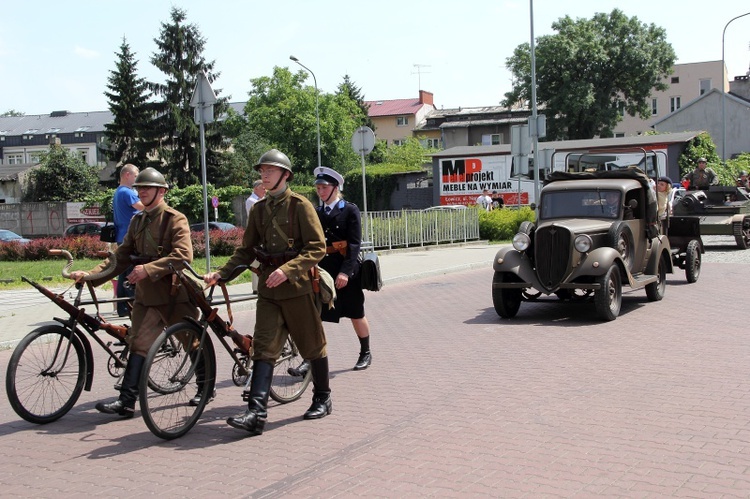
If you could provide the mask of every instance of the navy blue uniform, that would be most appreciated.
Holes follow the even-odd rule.
[[[316,208],[325,235],[327,251],[326,255],[318,265],[330,273],[335,281],[337,274],[344,273],[350,278],[346,287],[337,290],[337,296],[334,308],[329,310],[325,307],[321,315],[323,321],[338,323],[341,317],[347,317],[353,319],[360,319],[364,317],[364,298],[360,278],[360,264],[358,258],[360,250],[362,233],[360,211],[355,204],[340,199],[328,214],[325,213],[325,205]],[[332,243],[346,240],[347,244],[345,256],[334,250]]]

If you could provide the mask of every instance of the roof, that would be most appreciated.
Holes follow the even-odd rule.
[[[374,101],[364,101],[369,106],[368,113],[369,117],[373,118],[385,116],[404,115],[413,115],[417,114],[419,110],[428,105],[420,101],[419,98],[413,98],[409,99],[384,100]]]
[[[13,181],[17,181],[19,174],[31,169],[37,164],[33,163],[26,163],[24,164],[4,165],[0,165],[0,181],[4,182]]]
[[[702,132],[699,131],[689,131],[691,132],[669,133],[653,135],[644,135],[632,137],[585,139],[577,140],[543,142],[539,142],[539,149],[572,150],[592,150],[606,148],[626,148],[664,145],[688,142]],[[433,158],[510,154],[512,149],[510,143],[501,145],[481,146],[461,146],[450,148],[432,155]]]
[[[668,120],[679,113],[683,112],[689,108],[700,103],[705,99],[714,94],[722,95],[722,92],[718,88],[713,88],[676,110],[670,113],[664,117],[652,123],[650,127],[654,127],[659,124]],[[741,105],[748,107],[750,107],[750,100],[747,100],[735,94],[727,93],[727,99]]]
[[[113,121],[113,114],[108,111],[82,112],[74,113],[63,111],[58,111],[48,114],[40,115],[6,116],[0,117],[0,135],[13,136],[40,134],[59,134],[79,132],[95,132],[105,130],[104,125]]]

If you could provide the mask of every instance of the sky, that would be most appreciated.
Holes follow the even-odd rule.
[[[168,2],[160,0],[106,0],[34,1],[1,0],[3,16],[0,25],[0,113],[13,110],[32,115],[62,110],[80,112],[108,110],[105,88],[124,36],[138,62],[138,75],[151,81],[164,82],[164,76],[150,64],[162,23],[169,23],[172,5],[186,10],[187,22],[196,25],[206,41],[204,55],[221,75],[213,87],[233,102],[246,101],[254,78],[272,75],[274,66],[303,70],[288,57],[294,55],[314,73],[321,93],[334,93],[347,74],[367,101],[416,98],[420,89],[433,92],[436,108],[496,106],[511,88],[511,76],[504,63],[518,45],[530,41],[532,27],[530,6],[533,1],[533,30],[535,37],[554,33],[550,25],[560,17],[590,18],[596,13],[620,8],[626,15],[664,28],[680,63],[722,60],[722,31],[732,18],[750,12],[748,0],[722,0],[713,5],[695,0],[632,0],[628,2],[604,0],[381,0],[373,2],[338,0],[283,0],[260,2],[256,0],[189,0]],[[729,23],[724,40],[725,59],[730,79],[747,73],[750,65],[750,14]]]

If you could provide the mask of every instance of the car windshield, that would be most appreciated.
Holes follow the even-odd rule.
[[[541,200],[540,215],[541,219],[564,218],[599,218],[616,219],[620,213],[621,201],[621,193],[616,190],[572,190],[570,191],[553,191],[543,193]]]
[[[3,241],[9,241],[18,239],[22,239],[22,237],[15,233],[11,231],[5,230],[0,230],[0,240]]]

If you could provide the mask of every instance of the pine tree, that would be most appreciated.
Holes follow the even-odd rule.
[[[120,165],[133,163],[142,168],[149,166],[149,155],[152,155],[157,145],[151,128],[152,108],[148,101],[149,97],[148,84],[146,80],[137,76],[137,61],[124,37],[117,57],[116,70],[110,72],[107,87],[109,91],[104,91],[109,103],[109,109],[113,115],[113,122],[105,125],[105,134],[109,142],[108,157]]]
[[[160,156],[166,165],[163,170],[170,181],[181,187],[200,182],[201,159],[199,125],[194,122],[194,112],[190,102],[199,74],[204,70],[213,86],[220,73],[213,73],[214,61],[206,62],[202,54],[206,42],[195,24],[186,24],[186,12],[174,6],[171,11],[171,23],[162,23],[159,37],[154,39],[159,50],[151,57],[152,64],[167,76],[165,84],[150,83],[149,87],[161,101],[155,103],[156,113],[154,127],[161,141]],[[217,151],[223,143],[216,123],[205,125],[207,176],[209,182],[217,176],[216,167],[221,163],[221,153]],[[227,98],[221,98],[214,106],[214,116],[217,120],[227,109]],[[221,92],[214,88],[217,95]]]
[[[369,115],[369,105],[366,104],[364,97],[361,93],[361,89],[354,84],[350,79],[348,75],[344,75],[344,80],[338,87],[337,92],[338,94],[348,96],[351,100],[355,101],[357,105],[363,112],[363,121],[360,126],[366,126],[375,132],[375,126]]]

